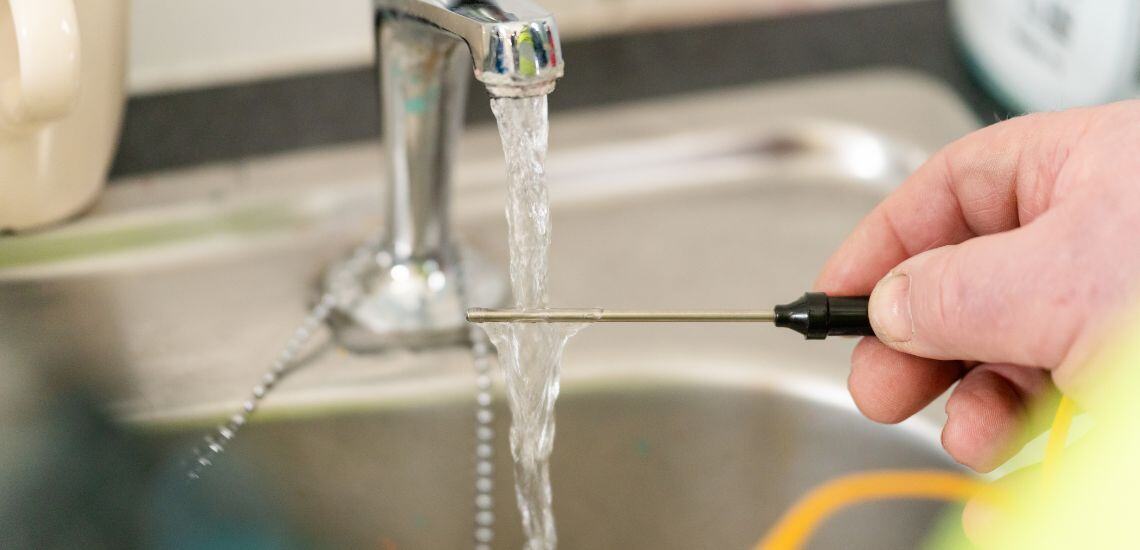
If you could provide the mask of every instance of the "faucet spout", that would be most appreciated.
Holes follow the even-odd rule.
[[[462,40],[469,50],[475,77],[487,86],[488,92],[495,97],[519,97],[543,95],[551,92],[557,79],[564,74],[560,42],[553,16],[542,8],[526,0],[374,0],[378,26],[385,20],[414,20]]]

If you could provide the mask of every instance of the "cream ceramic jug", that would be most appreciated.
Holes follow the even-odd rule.
[[[40,227],[72,216],[91,204],[104,183],[117,140],[124,100],[124,79],[128,0],[0,0],[0,232]]]

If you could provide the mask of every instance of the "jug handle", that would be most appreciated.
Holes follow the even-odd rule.
[[[14,33],[17,70],[0,78],[0,115],[7,124],[17,127],[24,127],[57,119],[70,112],[78,95],[80,76],[80,38],[74,0],[0,0],[0,6],[6,4],[8,14],[0,13],[0,30]]]

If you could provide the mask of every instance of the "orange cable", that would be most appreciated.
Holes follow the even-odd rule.
[[[817,487],[797,501],[756,546],[754,550],[789,550],[800,548],[823,521],[843,507],[862,502],[895,498],[909,498],[965,501],[982,493],[993,494],[993,489],[984,483],[966,475],[941,471],[901,470],[855,473],[837,478]],[[1057,460],[1064,449],[1076,404],[1064,396],[1058,407],[1047,444],[1043,466],[1046,483],[1051,483],[1056,476]]]
[[[887,470],[883,471],[854,473],[834,479],[816,488],[803,497],[788,511],[756,546],[754,550],[788,550],[801,547],[822,521],[843,507],[861,502],[894,498],[907,498],[949,500],[967,500],[987,489],[986,484],[966,475],[942,471],[902,470]]]

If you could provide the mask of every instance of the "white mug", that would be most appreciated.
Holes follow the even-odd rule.
[[[16,231],[43,226],[78,213],[91,204],[103,186],[117,140],[124,100],[124,78],[128,0],[0,0],[0,230]]]

